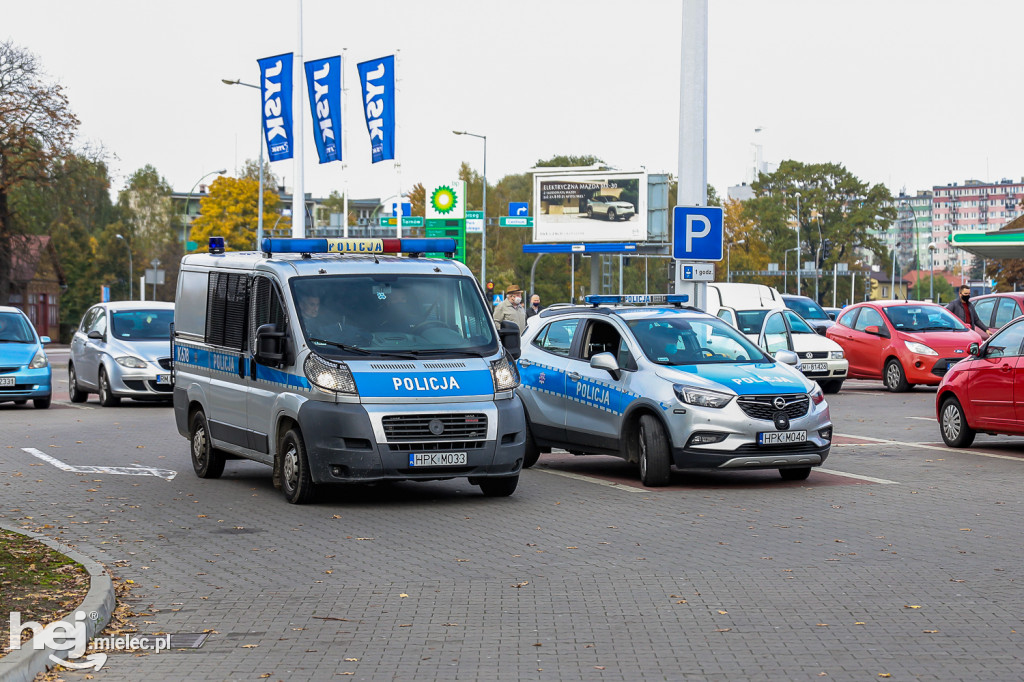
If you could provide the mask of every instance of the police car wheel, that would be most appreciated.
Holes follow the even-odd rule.
[[[796,468],[779,469],[779,473],[783,479],[789,481],[804,480],[808,478],[811,471],[811,467],[802,467]]]
[[[285,435],[278,455],[281,459],[280,466],[280,477],[281,489],[288,502],[294,504],[301,504],[311,501],[314,495],[315,487],[310,475],[309,466],[304,443],[300,433],[295,429],[290,429]]]
[[[99,397],[101,406],[106,407],[113,407],[120,405],[120,397],[114,395],[111,389],[110,382],[104,369],[101,367],[99,371],[98,384],[99,382]]]
[[[525,450],[524,455],[523,468],[529,468],[535,465],[539,459],[541,453],[533,438],[528,424],[527,423],[525,437]]]
[[[519,479],[519,474],[514,476],[482,479],[479,484],[483,495],[490,497],[505,497],[513,494],[517,487]]]
[[[658,419],[650,415],[643,415],[640,419],[638,433],[638,458],[641,482],[646,486],[651,487],[666,486],[670,481],[670,468],[669,445],[663,429]]]
[[[948,397],[943,401],[940,411],[940,429],[942,437],[947,446],[956,448],[969,447],[975,439],[976,431],[968,425],[964,411],[957,399],[953,397]]]
[[[199,478],[210,479],[218,478],[222,475],[225,464],[225,458],[224,453],[212,447],[207,419],[203,411],[199,410],[193,414],[190,425],[190,446],[192,463],[195,473]]]
[[[72,403],[82,403],[87,401],[88,397],[88,393],[79,388],[75,369],[73,364],[69,364],[68,373],[69,398]]]

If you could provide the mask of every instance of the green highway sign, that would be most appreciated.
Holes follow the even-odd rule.
[[[420,227],[424,226],[424,218],[421,216],[403,216],[401,220],[402,227]],[[380,217],[380,226],[397,226],[397,218],[393,217]]]
[[[532,216],[522,217],[517,217],[503,216],[499,218],[499,226],[504,227],[534,227],[534,219]]]
[[[483,211],[466,211],[466,232],[471,233],[482,233],[484,228]]]

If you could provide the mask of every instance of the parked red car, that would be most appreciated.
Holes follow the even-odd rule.
[[[1010,323],[979,347],[972,347],[970,357],[954,365],[943,378],[936,395],[936,412],[944,442],[951,447],[967,447],[973,442],[977,432],[1024,435],[1024,350],[1024,317]]]
[[[971,301],[980,320],[993,332],[1012,320],[1024,314],[1024,292],[1003,292],[971,297]]]
[[[841,345],[849,364],[848,378],[880,379],[891,392],[903,392],[918,384],[937,385],[950,367],[968,356],[968,349],[972,343],[980,343],[981,337],[943,307],[935,304],[909,301],[870,301],[844,308],[835,325],[827,330],[826,336]]]

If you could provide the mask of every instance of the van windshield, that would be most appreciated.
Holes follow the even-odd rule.
[[[497,336],[490,311],[486,309],[475,281],[468,277],[413,275],[373,275],[361,274],[292,278],[291,285],[307,343],[320,354],[361,357],[406,355],[411,357],[428,356],[492,355],[498,351]]]

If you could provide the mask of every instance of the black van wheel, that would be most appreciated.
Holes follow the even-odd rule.
[[[640,419],[638,434],[638,457],[641,481],[645,486],[652,487],[664,486],[669,483],[671,466],[668,440],[660,423],[656,418],[650,415],[643,415]]]
[[[480,480],[479,485],[483,494],[489,497],[504,497],[512,495],[517,487],[519,479],[519,474],[513,476],[505,477],[488,478]]]
[[[280,460],[280,477],[281,489],[288,502],[294,504],[301,504],[309,502],[313,499],[316,487],[311,478],[304,442],[299,431],[295,429],[291,429],[284,434],[278,456]]]
[[[204,412],[200,409],[193,414],[190,425],[191,458],[195,473],[200,478],[219,478],[223,472],[226,459],[223,452],[212,447],[208,424]]]

